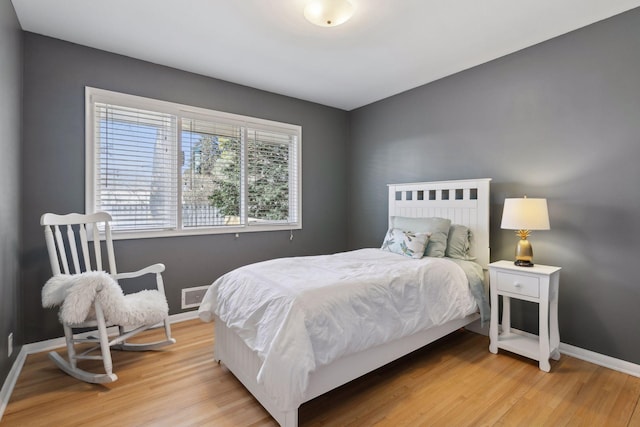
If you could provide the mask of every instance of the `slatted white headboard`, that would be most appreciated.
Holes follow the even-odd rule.
[[[489,232],[489,219],[490,203],[489,194],[491,178],[483,179],[459,180],[397,184],[389,184],[389,216],[422,217],[438,217],[450,219],[453,223],[467,226],[472,230],[473,236],[471,248],[471,253],[477,258],[477,262],[486,269],[490,259]]]

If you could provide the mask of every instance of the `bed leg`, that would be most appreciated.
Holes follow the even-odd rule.
[[[298,427],[298,410],[296,409],[292,411],[288,411],[284,413],[284,422],[281,427]]]

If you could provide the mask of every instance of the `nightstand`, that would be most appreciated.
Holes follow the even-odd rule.
[[[558,311],[558,292],[560,267],[541,265],[536,265],[532,267],[518,267],[511,261],[500,261],[489,264],[491,305],[490,338],[489,350],[493,353],[497,353],[499,348],[539,361],[539,368],[546,372],[550,371],[549,357],[557,361],[560,357],[559,348]],[[512,329],[510,323],[512,298],[538,303],[539,309],[539,336]],[[499,295],[503,300],[502,327],[499,331],[499,320],[498,305]]]

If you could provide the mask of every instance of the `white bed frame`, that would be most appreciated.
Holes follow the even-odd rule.
[[[428,217],[441,217],[451,219],[453,223],[465,225],[472,229],[473,237],[471,252],[477,257],[477,261],[486,269],[489,262],[489,189],[490,179],[464,180],[398,184],[389,185],[389,216]],[[454,320],[442,325],[360,352],[341,358],[312,372],[309,379],[309,385],[305,393],[305,402],[340,386],[393,361],[477,320],[480,315],[474,314],[462,319]],[[261,362],[257,355],[245,345],[244,341],[216,317],[215,330],[214,359],[225,364],[281,426],[294,427],[298,426],[298,408],[291,408],[285,411],[280,410],[256,379]]]

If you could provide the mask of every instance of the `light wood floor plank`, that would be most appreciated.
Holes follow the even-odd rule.
[[[488,351],[488,338],[460,330],[404,358],[309,402],[300,408],[300,425],[306,427],[331,426],[571,426],[575,425],[618,426],[640,426],[640,379],[566,356],[552,363],[551,374],[540,371],[536,362],[501,350],[496,356]],[[225,367],[214,362],[212,356],[214,342],[213,325],[194,320],[175,324],[172,329],[178,344],[155,352],[113,352],[114,369],[120,380],[108,385],[92,385],[80,382],[59,371],[43,352],[28,357],[1,422],[2,426],[173,426],[270,427],[278,425]],[[89,361],[84,368],[99,367],[99,362]],[[152,330],[148,335],[160,334]]]

